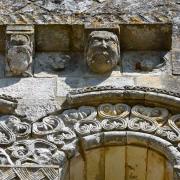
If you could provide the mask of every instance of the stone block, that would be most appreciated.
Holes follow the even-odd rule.
[[[109,86],[109,85],[111,86],[122,87],[126,85],[133,86],[135,85],[134,78],[134,77],[125,76],[121,76],[119,73],[119,76],[117,71],[117,75],[115,71],[113,72],[112,72],[112,76],[108,77],[97,77],[85,78],[86,86]],[[113,74],[114,73],[114,76]]]
[[[175,75],[180,75],[180,49],[178,50],[174,51],[176,50],[172,51],[172,74]]]
[[[120,37],[122,45],[121,48],[124,50],[170,50],[171,48],[171,34],[172,28],[171,24],[154,24],[148,25],[142,24],[139,24],[135,25],[123,25],[121,28],[121,37]]]
[[[136,86],[151,87],[159,88],[160,89],[164,87],[163,84],[163,83],[160,76],[152,76],[146,75],[142,75],[135,78],[135,84]]]
[[[5,73],[5,62],[4,64],[5,60],[5,57],[2,52],[1,54],[0,52],[0,78],[3,78]]]
[[[127,131],[127,145],[132,145],[141,146],[148,147],[148,139],[151,135],[143,133],[137,132],[135,132]]]
[[[102,133],[97,133],[95,134],[83,137],[81,139],[82,142],[81,143],[83,147],[83,148],[85,151],[88,150],[95,148],[98,148],[103,146],[104,142],[103,143],[104,139],[104,134]]]
[[[5,35],[6,27],[5,26],[0,26],[0,52],[3,53],[5,52],[5,48],[6,44],[5,46],[6,37]]]
[[[157,75],[162,73],[163,72],[167,72],[167,68],[168,64],[165,59],[167,52],[155,51],[124,51],[122,54],[122,63],[123,73],[137,73],[133,75],[139,75],[139,74],[143,75],[148,74],[148,75],[152,74],[156,74]]]
[[[38,25],[40,26],[36,26],[36,50],[41,52],[43,51],[47,52],[69,51],[70,49],[70,38],[71,30],[70,26],[56,25],[42,25],[44,26]]]
[[[62,108],[60,103],[56,101],[48,99],[23,99],[18,101],[18,105],[16,111],[16,113],[17,115],[26,117],[27,120],[31,122],[34,122],[48,115],[49,114],[62,110],[60,109]]]
[[[73,89],[76,88],[80,88],[85,86],[85,82],[83,78],[69,77],[65,78],[67,77],[61,77],[63,78],[58,78],[57,81],[57,92],[56,96],[59,97],[66,97],[67,93]]]
[[[109,132],[104,132],[104,145],[106,146],[110,146],[115,145],[122,146],[126,145],[127,138],[126,140],[127,133],[125,132],[116,131],[113,131]]]
[[[6,79],[0,79],[0,93],[3,94],[9,95],[17,98],[28,99],[53,99],[55,96],[56,83],[55,79],[48,79],[43,78],[39,79],[29,78],[26,79],[16,78]]]

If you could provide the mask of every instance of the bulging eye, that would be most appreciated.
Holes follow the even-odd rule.
[[[99,43],[99,40],[95,39],[94,40],[93,42],[95,43]]]
[[[115,44],[116,44],[116,42],[112,40],[108,40],[108,43]]]

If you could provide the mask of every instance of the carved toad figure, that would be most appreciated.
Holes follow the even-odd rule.
[[[86,60],[89,67],[93,72],[103,74],[112,71],[113,68],[118,64],[120,56],[120,48],[119,41],[117,35],[111,32],[105,31],[95,31],[91,32],[88,38],[88,42],[86,48]]]

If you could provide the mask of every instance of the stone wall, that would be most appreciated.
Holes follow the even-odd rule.
[[[177,0],[162,1],[150,0],[137,1],[133,0],[126,1],[108,0],[16,0],[0,0],[0,163],[0,172],[4,179],[39,179],[61,179],[76,180],[86,176],[92,180],[97,176],[97,179],[112,179],[108,176],[114,176],[114,180],[122,175],[130,179],[137,178],[141,179],[145,178],[154,179],[155,171],[161,172],[159,179],[179,179],[179,139],[180,87],[180,22],[179,18],[180,12],[180,6]],[[133,153],[130,151],[135,151],[137,156],[144,154],[148,170],[145,175],[140,174],[135,166],[145,166],[134,162],[132,166],[136,171],[130,169]],[[113,164],[119,153],[126,164],[122,166],[120,160]],[[112,173],[108,171],[111,163],[117,173]],[[124,168],[120,176],[117,168],[118,164]],[[100,106],[106,103],[106,108],[103,113]],[[159,164],[159,167],[151,164]]]

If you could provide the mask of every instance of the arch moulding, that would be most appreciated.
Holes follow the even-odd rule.
[[[180,94],[152,88],[136,87],[127,87],[119,88],[107,86],[109,87],[94,87],[76,90],[68,93],[66,103],[65,101],[61,112],[56,112],[31,124],[26,121],[22,118],[14,115],[9,115],[1,116],[0,129],[0,134],[1,138],[0,145],[0,158],[2,179],[23,179],[25,175],[27,180],[38,179],[48,179],[52,180],[57,179],[65,180],[88,179],[89,176],[93,177],[89,169],[90,163],[94,163],[91,158],[95,157],[100,159],[99,163],[97,167],[103,166],[103,172],[99,172],[99,178],[96,173],[97,179],[107,179],[106,166],[110,161],[106,163],[108,157],[107,152],[114,152],[115,148],[120,148],[125,155],[116,153],[121,162],[121,155],[126,159],[124,172],[126,176],[131,176],[135,175],[138,179],[138,174],[128,170],[129,166],[128,157],[134,153],[130,151],[134,148],[138,150],[142,157],[142,152],[147,152],[148,157],[154,153],[159,157],[163,157],[164,168],[170,167],[168,178],[178,180],[180,177]],[[148,180],[148,174],[149,162],[147,157],[146,173],[145,175]],[[165,180],[167,175],[163,175]],[[99,157],[98,153],[102,154]]]

